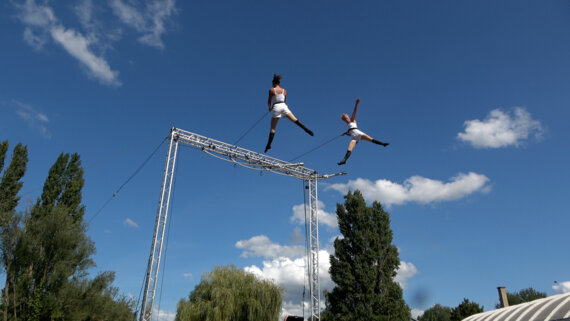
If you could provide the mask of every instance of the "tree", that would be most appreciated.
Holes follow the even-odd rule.
[[[419,321],[450,321],[451,319],[451,315],[452,309],[448,307],[443,306],[439,304],[435,304],[434,306],[424,311],[423,315],[418,318]]]
[[[467,317],[484,311],[483,307],[478,304],[474,302],[469,301],[469,300],[465,298],[457,307],[452,309],[451,317],[451,321],[460,321]]]
[[[26,165],[28,160],[27,155],[27,148],[21,144],[19,144],[14,148],[11,161],[8,167],[2,176],[0,183],[0,228],[8,221],[10,216],[13,216],[13,213],[20,199],[18,194],[23,184],[20,180],[24,176],[26,169]],[[8,146],[8,142],[7,141],[0,143],[0,172],[2,172],[5,156]]]
[[[15,210],[18,204],[20,198],[18,194],[23,184],[21,180],[25,173],[27,161],[27,148],[20,143],[14,148],[11,161],[8,167],[4,172],[0,181],[0,253],[1,263],[7,275],[11,275],[12,271],[12,263],[15,259],[16,247],[17,241],[21,235],[20,218],[15,215]],[[8,304],[5,302],[10,299],[11,288],[13,285],[7,278],[5,287],[2,293],[3,301],[3,319],[7,321],[8,313]],[[6,141],[0,143],[0,174],[4,167],[5,154],[8,149],[8,142]]]
[[[537,291],[531,287],[523,289],[518,292],[512,293],[507,291],[507,299],[509,305],[515,305],[547,297],[546,293]],[[500,308],[501,306],[499,302],[495,307]]]
[[[324,293],[328,304],[322,316],[323,320],[357,321],[362,320],[411,320],[410,310],[403,299],[402,289],[393,279],[396,275],[400,262],[397,249],[392,243],[393,236],[391,231],[389,214],[385,212],[379,202],[374,202],[372,207],[367,207],[364,198],[358,190],[353,193],[349,192],[345,197],[345,205],[337,204],[337,214],[340,231],[344,237],[336,239],[334,243],[335,254],[330,257],[331,266],[330,270],[331,278],[337,286],[329,293]]]
[[[2,260],[6,273],[6,281],[2,296],[4,320],[56,320],[60,321],[75,320],[109,320],[132,321],[134,305],[133,301],[117,294],[119,290],[111,286],[115,275],[111,272],[104,272],[91,280],[87,279],[87,269],[95,265],[91,257],[95,251],[94,244],[86,234],[87,228],[83,220],[85,209],[81,202],[81,191],[84,185],[83,172],[79,155],[61,154],[50,170],[41,195],[34,206],[21,213],[15,213],[14,209],[18,202],[17,192],[12,188],[0,188],[1,195],[10,195],[9,219],[3,221],[1,238]],[[15,184],[4,184],[5,178],[16,158],[16,148],[13,160],[6,171],[0,186],[22,186]],[[1,151],[5,148],[0,144],[0,162],[3,157]],[[18,175],[22,176],[25,171],[25,165]]]
[[[176,321],[238,321],[261,320],[274,321],[278,320],[281,309],[282,299],[282,289],[271,282],[257,279],[253,274],[237,269],[231,265],[223,267],[218,267],[203,276],[201,281],[190,294],[189,299],[181,299],[178,304],[177,309]]]

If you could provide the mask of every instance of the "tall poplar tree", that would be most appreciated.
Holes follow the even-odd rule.
[[[20,224],[20,217],[15,214],[15,210],[18,204],[20,198],[18,194],[23,185],[21,180],[25,173],[28,160],[27,153],[27,148],[21,144],[17,144],[13,151],[12,157],[9,165],[3,173],[0,182],[0,249],[1,263],[6,275],[6,281],[4,289],[2,292],[2,302],[3,320],[7,320],[8,314],[8,301],[14,285],[11,277],[13,274],[13,263],[16,258],[16,248],[18,240],[22,234],[22,230]],[[0,173],[2,172],[7,151],[9,145],[7,140],[0,144]]]
[[[13,215],[20,198],[18,194],[23,184],[21,180],[25,173],[28,159],[27,154],[27,148],[20,143],[14,148],[11,160],[9,165],[3,173],[2,178],[0,181],[0,227],[7,222],[6,220]],[[8,142],[6,141],[0,144],[0,171],[1,173],[4,166],[5,155],[8,148]]]
[[[345,198],[345,205],[337,204],[337,214],[339,225],[343,238],[337,238],[334,243],[335,253],[330,258],[331,265],[330,270],[331,278],[336,285],[330,293],[326,293],[327,307],[322,316],[323,321],[359,321],[364,320],[409,321],[411,317],[410,310],[403,299],[402,289],[393,279],[396,275],[400,262],[397,249],[392,243],[393,236],[391,231],[389,214],[385,212],[379,202],[374,202],[372,206],[368,208],[360,191],[348,192]]]

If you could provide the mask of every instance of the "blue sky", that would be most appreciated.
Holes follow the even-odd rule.
[[[346,166],[338,167],[350,139],[341,137],[299,159],[322,174],[347,171],[348,175],[319,182],[322,288],[332,287],[326,271],[333,238],[339,235],[333,211],[347,189],[360,189],[368,201],[379,200],[391,214],[394,243],[400,250],[401,265],[398,276],[406,300],[416,315],[436,303],[454,307],[466,297],[491,310],[498,301],[496,286],[506,286],[510,292],[529,287],[551,294],[570,291],[568,219],[569,146],[570,92],[570,1],[292,1],[288,2],[246,1],[183,2],[174,0],[42,1],[8,1],[0,3],[0,139],[27,144],[30,158],[22,195],[26,202],[37,198],[49,168],[60,152],[80,152],[85,169],[84,200],[90,235],[97,245],[96,271],[116,270],[116,284],[124,294],[138,296],[146,268],[167,148],[164,144],[143,169],[104,207],[106,202],[175,126],[232,144],[264,114],[273,73],[282,73],[291,111],[316,133],[312,138],[287,120],[280,121],[270,155],[288,161],[345,131],[339,114],[351,111],[357,97],[362,98],[357,119],[360,128],[375,138],[392,143],[385,148],[365,142],[357,146]],[[162,320],[171,320],[178,300],[188,295],[202,275],[216,265],[233,264],[286,286],[285,312],[299,313],[303,283],[302,183],[298,180],[232,166],[186,146],[179,155],[160,308]],[[270,120],[268,115],[238,145],[262,153],[267,137]]]

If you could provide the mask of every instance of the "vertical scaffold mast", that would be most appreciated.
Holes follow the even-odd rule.
[[[177,128],[171,128],[170,138],[160,196],[153,237],[144,284],[143,297],[139,314],[139,321],[151,321],[153,315],[155,295],[159,272],[169,206],[175,166],[179,143],[195,147],[212,156],[252,169],[271,172],[300,179],[308,182],[309,196],[309,236],[310,234],[308,265],[310,305],[310,317],[314,320],[320,320],[320,290],[318,272],[318,265],[319,245],[318,241],[317,188],[317,180],[345,174],[344,172],[330,175],[319,175],[316,171],[303,167],[303,163],[291,163],[274,158]]]

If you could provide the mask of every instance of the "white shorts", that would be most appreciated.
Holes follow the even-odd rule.
[[[359,142],[361,139],[363,135],[365,135],[366,134],[358,129],[353,129],[349,131],[349,135],[351,136],[353,141]]]
[[[290,111],[285,103],[275,103],[277,104],[273,105],[272,112],[272,117],[275,118],[281,118],[281,116],[286,115],[290,113]]]

